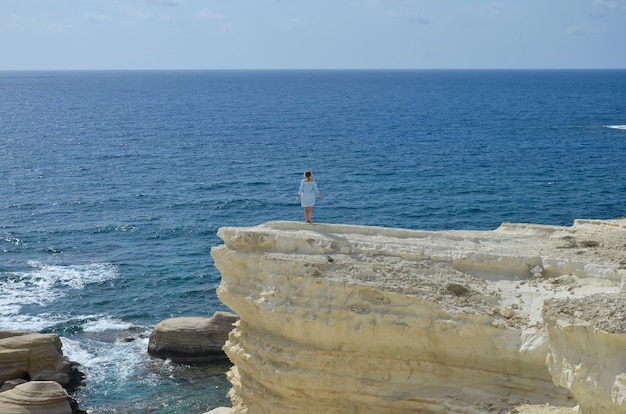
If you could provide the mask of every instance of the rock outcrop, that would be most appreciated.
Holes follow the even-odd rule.
[[[0,331],[0,386],[6,381],[20,378],[35,381],[54,381],[71,391],[80,386],[84,376],[79,370],[79,365],[70,361],[63,356],[61,339],[55,334],[43,334],[26,331]]]
[[[183,317],[173,318],[162,321],[155,326],[149,338],[148,353],[152,356],[164,359],[169,359],[173,362],[187,364],[212,362],[218,360],[225,360],[227,357],[222,349],[234,324],[238,319],[237,315],[226,312],[216,311],[212,317]]]
[[[626,315],[622,308],[626,270],[626,219],[605,221],[577,220],[572,227],[517,224],[504,224],[494,231],[420,231],[358,226],[273,222],[249,228],[221,228],[218,233],[225,243],[212,249],[214,261],[222,276],[218,297],[241,318],[223,348],[235,366],[230,370],[232,413],[507,413],[626,413]]]

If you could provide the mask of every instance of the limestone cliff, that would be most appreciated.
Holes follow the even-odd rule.
[[[249,228],[221,228],[218,233],[225,243],[211,252],[222,279],[217,295],[241,318],[224,348],[234,365],[228,376],[232,384],[230,395],[236,413],[489,413],[524,412],[567,412],[596,413],[626,413],[626,313],[621,304],[622,280],[626,274],[626,220],[599,221],[577,220],[572,227],[506,224],[493,231],[420,231],[358,226],[272,222]]]

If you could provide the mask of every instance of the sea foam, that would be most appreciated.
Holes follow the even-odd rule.
[[[120,331],[127,330],[133,327],[131,323],[122,321],[122,320],[115,318],[108,317],[104,317],[99,319],[88,322],[83,325],[83,332],[94,333],[108,331]]]
[[[39,331],[59,323],[66,322],[67,317],[59,314],[52,315],[48,313],[43,313],[26,315],[21,313],[22,308],[26,306],[45,307],[70,294],[74,291],[82,291],[90,284],[99,283],[120,277],[116,265],[101,263],[63,266],[59,265],[49,265],[33,261],[29,261],[30,270],[23,272],[14,272],[2,274],[0,281],[0,329],[22,329]]]

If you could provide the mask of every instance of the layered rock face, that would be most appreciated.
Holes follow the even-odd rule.
[[[225,243],[211,252],[223,280],[218,290],[219,298],[241,318],[224,348],[235,367],[229,372],[233,413],[472,413],[538,412],[626,413],[626,316],[619,304],[622,280],[626,274],[626,220],[601,221],[579,220],[571,227],[505,224],[493,231],[419,231],[357,226],[273,222],[250,228],[221,228],[218,233]]]
[[[53,381],[32,381],[21,384],[10,390],[0,393],[0,413],[7,414],[71,414],[74,412],[70,404],[68,395],[61,385]]]
[[[84,413],[73,399],[67,395],[66,390],[74,390],[81,385],[84,376],[79,370],[79,365],[68,360],[63,356],[61,339],[55,334],[43,334],[27,331],[12,330],[14,331],[0,331],[0,414],[61,414]]]
[[[62,343],[57,334],[43,334],[27,331],[0,331],[0,387],[5,381],[18,378],[22,378],[34,381],[40,380],[57,382],[70,391],[80,386],[84,376],[79,370],[77,364],[66,359],[62,352]]]

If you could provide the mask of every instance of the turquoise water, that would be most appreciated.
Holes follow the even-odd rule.
[[[30,329],[61,334],[65,354],[84,365],[87,376],[86,387],[74,395],[90,413],[202,413],[227,402],[226,365],[214,367],[179,366],[147,357],[147,336],[158,321],[175,316],[211,316],[215,310],[226,310],[214,293],[221,277],[212,264],[210,248],[221,243],[215,233],[220,226],[249,226],[272,220],[303,220],[302,210],[294,200],[303,170],[312,169],[325,199],[314,208],[313,221],[425,229],[493,229],[504,221],[570,225],[577,218],[611,218],[626,215],[626,71],[235,71],[123,72],[0,72],[0,329]]]

